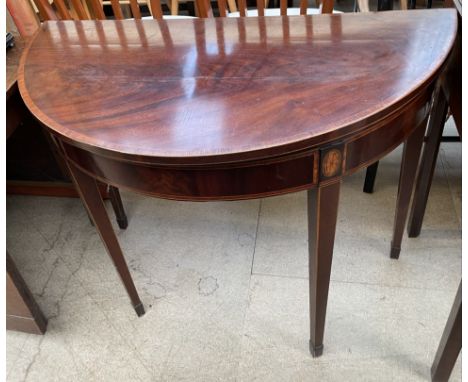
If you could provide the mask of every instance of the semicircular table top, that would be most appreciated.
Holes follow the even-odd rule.
[[[289,153],[364,129],[392,108],[396,109],[417,94],[419,89],[434,80],[450,51],[457,28],[456,11],[448,9],[287,17],[223,18],[174,20],[168,21],[146,20],[59,22],[46,22],[23,55],[19,71],[19,88],[27,106],[40,121],[63,139],[91,150],[109,155],[150,157],[164,163],[205,163],[209,161],[235,161]]]

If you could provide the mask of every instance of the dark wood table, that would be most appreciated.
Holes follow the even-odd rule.
[[[310,348],[314,357],[322,354],[325,319],[341,179],[375,161],[404,142],[404,148],[391,253],[394,258],[398,256],[434,85],[450,52],[457,31],[456,11],[444,9],[411,12],[227,19],[92,21],[46,23],[22,57],[19,73],[19,88],[27,106],[50,132],[61,152],[138,314],[143,314],[144,310],[96,185],[96,180],[155,197],[193,201],[250,199],[308,190],[310,310]]]

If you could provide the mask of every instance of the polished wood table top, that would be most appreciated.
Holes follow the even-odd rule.
[[[397,108],[426,82],[431,81],[452,44],[455,14],[447,10],[423,10],[416,12],[390,12],[371,14],[350,14],[284,18],[278,17],[236,19],[197,19],[156,22],[152,20],[57,22],[47,22],[23,59],[21,91],[27,105],[42,122],[64,138],[106,155],[141,156],[152,162],[187,164],[222,162],[259,158],[297,151],[362,129],[378,119],[391,108]]]
[[[344,176],[376,161],[399,145],[404,144],[390,257],[398,258],[416,171],[435,84],[443,71],[456,34],[458,13],[453,9],[287,17],[230,18],[181,20],[46,22],[22,58],[19,71],[19,88],[27,106],[49,131],[61,153],[84,203],[124,284],[137,315],[145,312],[95,181],[153,196],[183,200],[230,200],[256,198],[307,190],[309,263],[310,349],[313,356],[321,356],[341,180]]]

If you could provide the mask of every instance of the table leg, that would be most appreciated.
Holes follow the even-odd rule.
[[[409,237],[417,237],[420,233],[424,216],[436,163],[447,112],[447,102],[442,87],[437,87],[435,95],[434,102],[429,119],[428,134],[428,138],[423,151],[421,163],[417,176],[415,192],[410,213],[408,225],[408,233]]]
[[[114,264],[131,300],[133,306],[138,316],[145,314],[144,308],[134,284],[124,257],[116,236],[106,211],[103,201],[96,183],[95,179],[80,170],[71,163],[67,163],[73,181],[79,194],[89,213]]]
[[[460,282],[458,290],[454,302],[435,356],[431,370],[432,381],[437,382],[448,381],[453,368],[457,359],[462,346],[462,283]]]
[[[376,175],[378,169],[379,161],[378,161],[367,167],[363,189],[363,192],[368,193],[373,193],[374,189]]]
[[[404,144],[403,154],[402,158],[395,215],[393,237],[391,247],[390,257],[396,259],[399,257],[402,239],[407,217],[411,195],[413,190],[414,182],[419,161],[421,149],[426,128],[427,117],[415,130],[408,138]]]
[[[120,194],[119,189],[113,186],[109,186],[109,194],[110,200],[114,210],[118,224],[121,229],[126,229],[128,226],[128,221],[123,205]]]
[[[340,189],[340,181],[332,184],[314,189],[308,190],[308,226],[309,248],[309,291],[310,313],[310,341],[309,345],[312,356],[317,357],[321,355],[323,351],[323,341],[328,294],[334,242],[336,224]]]

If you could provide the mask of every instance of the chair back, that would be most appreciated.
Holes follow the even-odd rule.
[[[217,0],[220,17],[226,17],[229,12],[239,12],[239,17],[244,17],[248,16],[247,5],[247,0],[222,0]],[[321,0],[320,5],[318,9],[318,13],[332,13],[334,4],[333,0]],[[268,5],[268,0],[256,0],[256,11],[255,16],[265,16],[265,10]],[[212,12],[209,0],[199,2],[199,7],[204,7],[201,11],[202,17],[209,17],[212,13]],[[309,0],[300,0],[299,13],[301,15],[306,15],[309,7]],[[288,0],[279,0],[280,2],[279,15],[286,16],[288,8]]]
[[[88,20],[92,19],[103,20],[107,19],[103,6],[103,2],[100,0],[54,0],[50,4],[49,0],[32,0],[36,6],[42,19],[45,20]],[[143,1],[133,0],[109,0],[113,13],[113,18],[120,20],[125,18],[121,5],[125,3],[129,5],[131,12],[133,18],[138,19],[142,18],[140,7],[140,3],[145,3],[148,7],[154,19],[163,19],[163,13],[160,0],[147,0]]]

